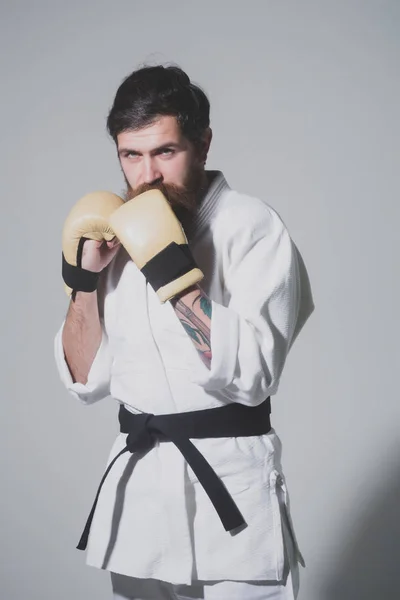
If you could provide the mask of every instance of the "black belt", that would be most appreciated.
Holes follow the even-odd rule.
[[[144,413],[133,414],[121,405],[119,411],[120,432],[127,434],[126,445],[109,464],[101,480],[93,505],[77,548],[82,551],[86,549],[91,524],[101,489],[108,474],[117,459],[126,452],[149,451],[155,444],[157,440],[173,442],[180,451],[194,472],[214,506],[227,532],[245,524],[243,517],[226,488],[204,457],[192,443],[189,438],[212,438],[253,436],[267,434],[270,430],[270,397],[258,406],[252,407],[237,403],[233,403],[222,407],[181,413],[157,415]]]

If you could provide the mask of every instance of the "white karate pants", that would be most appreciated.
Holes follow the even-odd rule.
[[[282,523],[285,546],[285,559],[287,563],[288,575],[284,582],[269,581],[253,582],[223,581],[215,583],[201,582],[195,582],[191,585],[175,585],[154,579],[142,579],[111,573],[111,578],[114,600],[296,600],[299,589],[299,566],[294,553],[293,541],[283,513]]]

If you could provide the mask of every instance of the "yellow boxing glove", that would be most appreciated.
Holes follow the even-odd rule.
[[[76,203],[70,212],[64,224],[62,236],[62,274],[66,287],[66,294],[71,295],[72,291],[82,291],[91,292],[97,288],[99,273],[82,268],[81,263],[83,244],[86,239],[101,241],[110,241],[116,236],[110,226],[109,221],[111,214],[125,203],[122,198],[110,192],[100,191],[87,194]]]
[[[162,192],[158,190],[150,190],[128,201],[110,216],[110,226],[125,248],[138,268],[140,269],[163,303],[172,298],[203,279],[204,275],[197,266],[189,249],[184,231],[180,223]]]

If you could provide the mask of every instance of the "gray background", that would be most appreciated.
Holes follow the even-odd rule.
[[[122,190],[122,181],[113,146],[105,132],[105,117],[122,78],[143,62],[177,62],[210,94],[214,137],[208,167],[222,169],[232,187],[267,198],[284,219],[308,266],[317,309],[292,350],[273,409],[273,421],[284,442],[284,461],[298,536],[308,566],[302,573],[301,600],[391,599],[399,596],[400,522],[399,360],[398,283],[399,163],[399,59],[400,3],[395,1],[284,1],[156,2],[79,0],[22,2],[16,0],[1,3],[0,55],[1,65],[1,186],[3,271],[1,301],[2,378],[1,427],[1,598],[6,600],[105,599],[110,597],[108,574],[85,566],[83,554],[74,549],[117,428],[116,411],[111,401],[83,409],[61,387],[53,360],[53,339],[68,306],[60,275],[62,223],[70,208],[83,194],[96,189]]]

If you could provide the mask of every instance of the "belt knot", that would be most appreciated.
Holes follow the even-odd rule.
[[[155,415],[144,413],[142,414],[137,414],[132,421],[132,427],[126,439],[126,445],[130,453],[141,451],[147,451],[153,448],[157,439],[157,432],[155,428],[151,426],[151,422]]]

